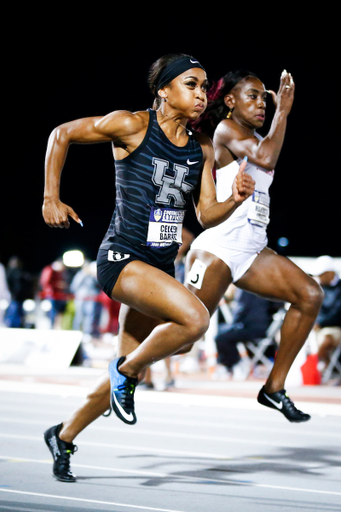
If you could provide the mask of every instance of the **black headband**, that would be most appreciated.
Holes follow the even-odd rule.
[[[170,63],[163,71],[160,75],[156,90],[161,89],[168,84],[175,78],[189,69],[194,68],[200,68],[206,71],[203,67],[195,58],[191,57],[184,56]]]

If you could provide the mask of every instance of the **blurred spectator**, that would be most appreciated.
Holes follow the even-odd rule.
[[[41,298],[50,300],[51,304],[51,309],[49,313],[52,328],[61,328],[62,318],[66,308],[67,302],[72,296],[70,293],[67,273],[66,268],[61,259],[59,259],[43,268],[40,276]]]
[[[18,256],[13,256],[9,259],[6,271],[7,284],[11,295],[10,302],[5,314],[5,323],[8,327],[17,328],[25,327],[25,313],[23,308],[23,304],[25,300],[33,297],[33,278],[28,272],[24,270],[22,261]]]
[[[109,333],[113,335],[117,335],[118,331],[118,322],[119,314],[121,303],[109,298],[102,290],[99,297],[99,299],[107,311],[108,315],[108,321],[106,325],[102,329],[102,333]]]
[[[341,281],[336,272],[334,260],[329,256],[320,256],[315,262],[313,269],[312,274],[322,287],[325,295],[324,300],[319,313],[316,319],[314,329],[317,338],[318,352],[318,360],[322,363],[319,367],[322,371],[325,365],[329,363],[331,355],[341,341]]]
[[[10,302],[11,296],[8,287],[6,275],[6,271],[4,266],[0,261],[0,326],[3,325],[4,312],[7,308]]]
[[[100,338],[100,322],[103,305],[100,298],[101,290],[96,277],[96,262],[94,261],[90,263],[86,261],[83,266],[75,275],[70,286],[70,291],[74,294],[75,314],[73,324],[73,329],[80,330],[85,334],[89,335],[88,341],[92,338]]]
[[[272,321],[274,312],[278,309],[279,305],[272,302],[240,289],[235,288],[233,305],[232,306],[232,322],[229,324],[225,322],[219,324],[218,333],[215,339],[218,353],[217,362],[225,367],[225,373],[231,372],[234,380],[245,380],[248,376],[251,370],[249,357],[245,357],[241,358],[237,345],[244,342],[253,341],[266,337],[266,332]]]

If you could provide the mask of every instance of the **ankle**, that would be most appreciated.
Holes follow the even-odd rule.
[[[74,436],[71,436],[67,429],[63,425],[58,435],[59,439],[67,443],[73,444]]]
[[[134,369],[127,359],[125,359],[118,367],[118,371],[124,375],[125,376],[130,378],[134,378],[138,379],[139,373],[141,373],[141,370],[137,371]]]
[[[264,388],[265,392],[271,394],[280,391],[284,389],[284,385],[282,382],[276,383],[278,382],[266,382],[264,386]]]

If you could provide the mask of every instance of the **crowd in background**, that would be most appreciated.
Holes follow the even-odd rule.
[[[81,330],[85,334],[95,339],[107,332],[116,335],[118,328],[118,318],[119,304],[111,300],[101,291],[96,278],[96,263],[85,260],[80,268],[67,267],[61,258],[44,267],[38,276],[32,274],[25,269],[23,261],[16,256],[9,258],[6,268],[0,263],[0,278],[1,286],[0,295],[1,325],[13,328],[36,328],[69,329]]]
[[[0,262],[0,327],[16,328],[59,329],[70,329],[83,331],[83,342],[95,344],[106,335],[116,336],[118,331],[118,317],[120,304],[108,298],[100,288],[96,276],[96,262],[85,260],[79,268],[73,268],[66,266],[61,258],[44,267],[38,276],[32,274],[25,269],[24,262],[16,255],[9,259],[6,267]],[[226,294],[224,301],[229,309],[229,318],[219,316],[217,332],[215,336],[216,362],[215,378],[231,378],[235,380],[245,380],[250,373],[250,360],[244,347],[241,351],[241,344],[262,339],[273,321],[274,315],[284,304],[276,304],[240,290],[232,285]],[[312,274],[324,290],[325,298],[313,330],[317,345],[316,350],[321,372],[327,366],[335,349],[341,345],[341,281],[333,259],[327,255],[316,259]],[[184,255],[187,250],[184,246],[184,254],[180,254],[176,267],[178,281],[184,281]],[[173,382],[169,361],[166,362],[168,381]],[[152,379],[150,371],[147,377],[146,386],[152,388]],[[270,352],[275,356],[275,347],[269,347]],[[189,235],[188,247],[192,239]]]

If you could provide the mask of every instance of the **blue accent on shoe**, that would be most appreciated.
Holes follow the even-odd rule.
[[[134,397],[135,389],[138,383],[138,379],[126,376],[118,370],[119,366],[125,361],[125,356],[117,358],[110,362],[109,367],[109,374],[111,390],[111,407],[119,418],[124,422],[131,425],[136,423],[137,420],[134,408]]]

